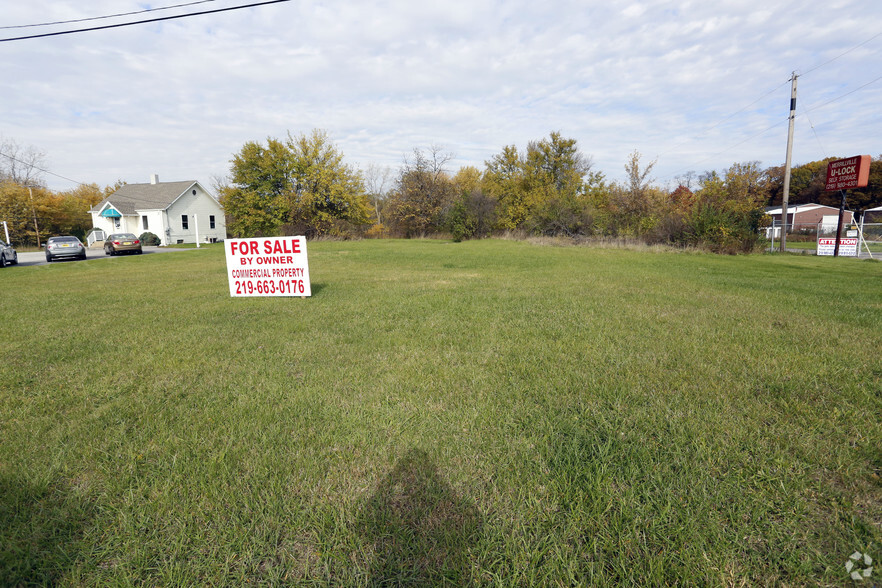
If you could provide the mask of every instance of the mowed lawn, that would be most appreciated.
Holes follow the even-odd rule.
[[[742,256],[553,246],[498,240],[458,243],[427,241],[310,242],[311,298],[229,298],[223,248],[0,269],[0,586],[380,585],[617,586],[628,585],[852,585],[844,563],[856,551],[882,561],[882,269],[878,262],[788,255]]]

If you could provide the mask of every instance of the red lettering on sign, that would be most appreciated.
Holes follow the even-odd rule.
[[[254,241],[231,241],[231,253],[234,255],[238,255],[258,254],[258,244]]]

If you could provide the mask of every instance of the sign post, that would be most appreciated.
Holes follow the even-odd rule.
[[[233,239],[225,240],[226,261],[230,293],[231,297],[284,296],[295,296],[306,297],[311,295],[306,245],[306,238],[302,236],[285,237]]]
[[[846,195],[845,190],[863,187],[867,186],[869,177],[871,159],[870,155],[862,155],[828,162],[825,191],[841,190],[841,202],[837,227],[835,246],[833,255],[838,258],[840,248],[841,234],[846,204]]]

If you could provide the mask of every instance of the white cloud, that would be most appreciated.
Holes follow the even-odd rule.
[[[0,134],[46,151],[51,171],[86,182],[144,181],[155,171],[164,179],[208,179],[228,172],[229,159],[245,142],[324,128],[351,162],[397,166],[413,148],[437,144],[457,154],[456,165],[479,165],[510,143],[521,147],[555,129],[575,139],[611,179],[621,179],[626,156],[636,148],[650,160],[659,154],[656,175],[661,181],[683,170],[722,169],[735,161],[758,160],[769,166],[784,161],[786,122],[790,71],[807,72],[800,80],[799,106],[821,105],[879,77],[882,35],[818,70],[812,70],[874,36],[865,24],[880,20],[882,6],[843,0],[835,11],[807,11],[797,4],[738,0],[714,3],[643,1],[595,5],[563,0],[542,3],[456,0],[442,4],[389,0],[368,4],[304,0],[214,15],[52,38],[0,44],[7,67],[1,86]],[[882,129],[876,106],[882,82],[876,83],[798,118],[794,161],[809,161],[826,155],[882,152],[875,142]],[[139,2],[77,2],[66,0],[44,5],[17,2],[4,12],[2,26],[140,10]],[[46,176],[51,186],[67,189],[69,183]],[[0,37],[14,36],[28,30],[6,29]],[[240,0],[220,0],[215,6],[234,6]]]

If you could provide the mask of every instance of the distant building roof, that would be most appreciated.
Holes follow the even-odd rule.
[[[806,212],[820,208],[829,208],[835,210],[839,210],[829,206],[818,204],[804,204],[800,205],[792,205],[788,206],[788,215],[797,213]],[[776,207],[769,207],[765,208],[766,214],[771,215],[778,214],[778,215],[782,214],[782,206],[778,206]]]
[[[94,212],[100,211],[105,205],[109,203],[125,216],[135,214],[137,210],[149,210],[153,209],[164,210],[195,184],[195,180],[174,182],[131,184],[124,185],[90,210]]]

